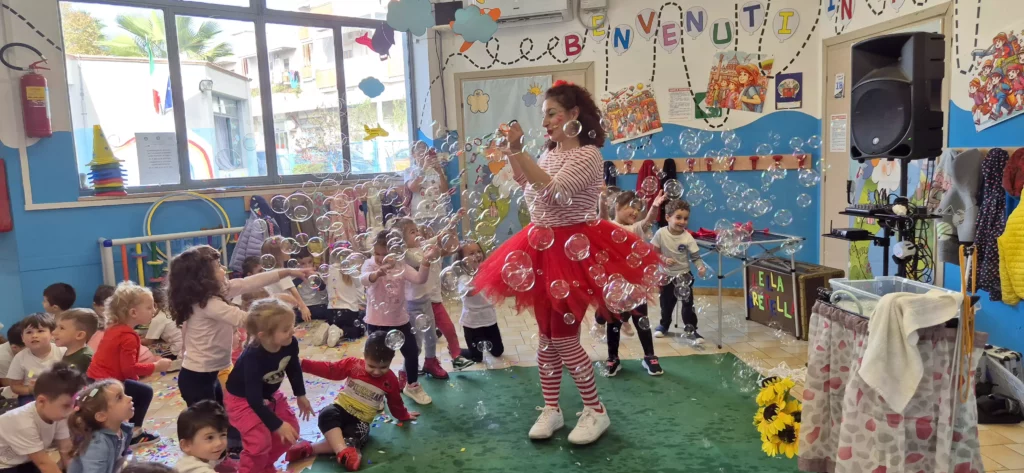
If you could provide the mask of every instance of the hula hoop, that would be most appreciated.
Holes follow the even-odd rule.
[[[163,203],[167,200],[173,197],[177,197],[188,196],[204,200],[208,205],[217,210],[220,221],[223,228],[231,228],[231,223],[230,218],[222,206],[213,199],[205,195],[189,191],[180,191],[165,196],[153,203],[147,213],[143,226],[143,232],[145,236],[152,236],[151,223],[156,210]],[[153,249],[166,260],[169,265],[171,256],[165,254],[157,245],[153,245]]]

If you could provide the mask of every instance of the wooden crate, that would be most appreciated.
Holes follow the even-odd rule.
[[[828,285],[829,279],[844,277],[845,271],[810,263],[796,262],[796,287],[792,287],[789,259],[769,258],[747,267],[747,292],[745,296],[747,303],[747,318],[767,326],[778,326],[784,331],[800,339],[806,340],[809,317],[817,295],[817,289]],[[756,286],[762,287],[764,291],[751,291]],[[793,290],[797,295],[795,308],[793,301]]]

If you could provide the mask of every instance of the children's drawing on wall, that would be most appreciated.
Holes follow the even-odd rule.
[[[662,120],[654,93],[649,84],[640,83],[635,85],[631,85],[610,93],[602,101],[605,118],[609,123],[612,135],[612,143],[615,144],[662,131]]]
[[[769,78],[774,60],[770,58],[762,58],[757,54],[750,54],[738,51],[716,53],[713,60],[708,83],[708,94],[705,100],[707,107],[763,113],[768,87]]]
[[[790,74],[780,74],[776,75],[776,110],[794,109],[798,109],[802,107],[802,73],[792,73]]]
[[[1008,30],[994,34],[990,47],[972,51],[971,55],[976,61],[972,70],[978,72],[968,85],[968,94],[973,101],[972,116],[976,131],[980,131],[1020,115],[1024,113],[1024,56],[1024,34]]]

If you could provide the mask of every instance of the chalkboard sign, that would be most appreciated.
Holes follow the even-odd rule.
[[[807,339],[806,328],[817,289],[827,285],[829,279],[844,277],[844,271],[836,269],[808,263],[797,262],[792,270],[789,261],[777,258],[768,258],[746,268],[747,286],[747,318],[764,325],[779,329],[801,339]]]

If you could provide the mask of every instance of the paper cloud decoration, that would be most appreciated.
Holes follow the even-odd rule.
[[[480,89],[476,89],[472,94],[467,97],[467,102],[472,113],[486,113],[489,107],[489,95],[485,93]]]
[[[358,88],[369,98],[374,98],[380,95],[384,92],[385,88],[384,84],[374,77],[366,77],[358,84]]]
[[[537,103],[537,96],[532,93],[528,92],[522,98],[525,107],[534,107]]]
[[[471,43],[476,42],[485,43],[489,41],[497,31],[498,27],[497,23],[491,15],[483,13],[477,6],[470,6],[458,10],[455,14],[455,20],[453,26],[453,32],[462,36],[465,42]]]
[[[397,1],[391,1],[388,5],[388,10],[386,20],[387,24],[396,31],[408,32],[416,36],[423,36],[427,30],[434,25],[434,17],[429,0],[399,0]]]

